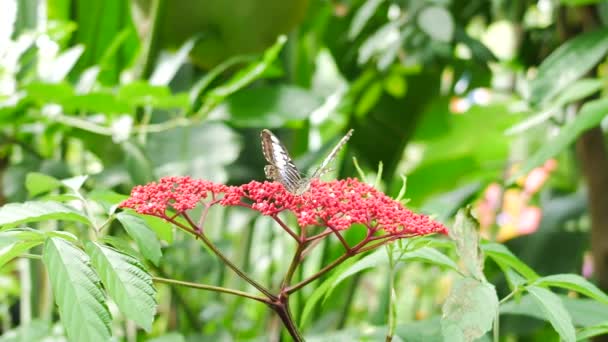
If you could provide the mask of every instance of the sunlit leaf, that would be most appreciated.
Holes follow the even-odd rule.
[[[162,257],[161,246],[155,233],[150,229],[145,221],[137,216],[131,215],[125,212],[121,212],[116,215],[117,218],[121,223],[127,232],[137,244],[142,254],[156,265],[158,265],[161,257]]]
[[[547,289],[535,286],[530,286],[526,289],[539,307],[544,315],[545,319],[550,322],[553,327],[559,334],[562,339],[567,342],[574,341],[576,340],[574,327],[569,314],[558,296]]]
[[[0,232],[0,269],[8,262],[30,249],[43,243],[45,238],[44,233],[31,229],[16,229],[14,230]]]
[[[83,53],[85,49],[83,45],[76,45],[64,51],[52,61],[48,63],[41,63],[39,66],[39,71],[40,77],[43,81],[51,83],[56,83],[64,80],[72,69]]]
[[[452,260],[444,254],[434,248],[428,247],[421,247],[404,253],[399,260],[402,261],[415,260],[440,266],[450,269],[458,271],[459,269],[458,265]]]
[[[445,42],[451,41],[454,34],[454,21],[450,12],[446,8],[439,6],[430,6],[423,9],[418,16],[417,20],[418,24],[423,31],[433,39],[438,41]]]
[[[546,143],[530,157],[526,161],[522,167],[509,179],[508,183],[512,183],[520,177],[535,168],[541,165],[547,160],[555,156],[565,149],[577,139],[579,135],[589,129],[599,125],[603,118],[608,115],[608,98],[601,99],[588,102],[581,108],[574,120],[561,127],[559,134]]]
[[[34,172],[29,172],[26,177],[26,181],[25,185],[30,197],[33,197],[38,195],[44,193],[54,190],[61,186],[61,182],[55,178],[42,173]]]
[[[76,221],[87,224],[91,224],[86,216],[72,208],[58,202],[44,201],[30,201],[22,203],[10,203],[0,207],[0,226],[12,226],[28,222],[37,222],[47,220],[59,220]]]
[[[497,313],[499,303],[495,288],[492,284],[483,282],[470,278],[463,278],[456,281],[451,291],[442,308],[443,314],[441,322],[442,334],[447,340],[454,341],[473,341],[484,335],[488,331],[492,328],[492,324]]]
[[[481,245],[482,249],[487,256],[495,260],[498,264],[503,264],[515,270],[529,280],[536,280],[539,276],[537,273],[508,250],[506,246],[496,243],[485,243]]]
[[[579,35],[563,44],[544,60],[539,67],[537,77],[531,82],[531,92],[530,101],[534,104],[540,104],[552,98],[570,84],[586,73],[603,58],[608,50],[608,29],[599,30]]]
[[[180,67],[186,62],[189,54],[197,40],[196,38],[191,38],[185,42],[176,52],[170,55],[165,55],[161,56],[156,68],[149,79],[150,84],[155,85],[168,85],[169,83],[175,76]]]
[[[542,286],[559,287],[578,292],[608,305],[608,296],[593,284],[581,276],[574,274],[557,274],[539,278],[535,281],[535,285]]]
[[[592,337],[604,335],[608,335],[608,321],[605,323],[589,327],[586,327],[581,329],[577,331],[576,336],[576,340],[579,341],[583,340],[587,340]]]
[[[479,224],[476,219],[472,216],[470,207],[459,210],[456,216],[456,220],[451,229],[449,229],[449,235],[455,242],[457,247],[457,251],[467,272],[474,277],[481,280],[486,279],[482,272],[484,258],[479,245],[479,239],[478,230]]]
[[[369,0],[364,2],[362,6],[358,9],[353,18],[351,24],[348,36],[349,39],[352,40],[358,36],[366,24],[375,13],[379,5],[385,0]]]
[[[228,96],[247,86],[249,84],[263,76],[265,72],[269,69],[274,61],[278,58],[279,54],[287,40],[285,36],[279,36],[273,46],[266,50],[261,60],[251,63],[246,67],[235,74],[231,79],[219,86],[209,91],[207,98],[208,104],[203,106],[203,110],[208,110]]]
[[[156,310],[156,302],[155,298],[156,292],[150,275],[138,260],[109,247],[95,243],[88,243],[86,249],[91,258],[91,262],[93,266],[98,273],[104,286],[108,293],[116,303],[126,317],[134,321],[141,327],[148,331],[150,331]]]
[[[555,99],[546,104],[548,109],[546,109],[540,113],[525,119],[505,131],[506,135],[518,134],[530,128],[543,123],[553,117],[557,109],[570,103],[581,100],[601,90],[603,86],[603,81],[599,79],[581,79],[569,85],[563,91],[557,95]]]
[[[110,339],[111,333],[110,325],[111,321],[110,313],[105,303],[105,297],[101,289],[101,284],[97,275],[90,265],[89,257],[81,250],[65,240],[58,238],[50,238],[45,241],[43,259],[52,287],[55,300],[58,307],[62,323],[66,329],[68,337],[74,341],[106,341]]]

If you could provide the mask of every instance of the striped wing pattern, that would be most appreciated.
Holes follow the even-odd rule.
[[[323,161],[310,178],[306,179],[302,178],[299,171],[293,162],[286,148],[276,136],[265,128],[261,133],[262,150],[265,158],[269,164],[265,166],[265,173],[267,178],[281,183],[290,192],[297,195],[301,195],[309,189],[310,184],[310,180],[320,177],[328,171],[328,166],[334,159],[353,133],[352,129],[342,138]]]
[[[286,190],[293,193],[297,193],[300,186],[302,185],[303,181],[299,171],[293,162],[286,148],[274,134],[265,128],[261,133],[262,148],[265,159],[268,161],[269,165],[265,165],[265,171],[266,177],[275,181],[282,183]]]

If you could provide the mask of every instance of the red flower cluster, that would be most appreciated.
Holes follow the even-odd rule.
[[[158,183],[152,183],[134,188],[129,199],[122,203],[120,207],[136,209],[139,213],[164,217],[168,205],[179,213],[194,208],[201,199],[206,199],[210,192],[212,200],[207,205],[220,204],[224,206],[246,206],[265,215],[273,216],[283,211],[290,211],[295,215],[301,227],[312,226],[330,227],[334,230],[344,230],[355,224],[362,224],[373,230],[383,230],[387,233],[411,236],[435,233],[447,233],[446,227],[424,215],[415,214],[396,201],[369,185],[352,178],[327,182],[313,181],[308,192],[300,196],[288,193],[280,183],[255,181],[239,186],[227,186],[201,180],[194,180],[187,177],[165,177]]]

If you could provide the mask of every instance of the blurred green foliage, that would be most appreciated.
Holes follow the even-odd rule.
[[[133,285],[146,288],[154,275],[251,291],[199,244],[158,220],[121,213],[114,219],[117,205],[133,187],[169,175],[187,175],[232,185],[265,178],[258,131],[272,127],[303,171],[315,165],[349,127],[356,130],[329,178],[358,176],[351,157],[356,157],[368,182],[376,178],[379,162],[384,166],[377,187],[397,197],[407,176],[408,207],[432,215],[451,227],[457,209],[484,199],[490,183],[505,190],[523,188],[522,178],[552,159],[558,164],[542,188],[525,199],[543,214],[532,235],[516,234],[504,245],[490,243],[474,244],[487,255],[483,276],[459,279],[455,258],[463,252],[442,240],[429,239],[389,263],[384,249],[358,259],[293,295],[290,306],[309,341],[383,340],[390,329],[396,340],[419,341],[443,340],[446,329],[456,334],[464,325],[438,322],[445,301],[458,313],[458,303],[446,299],[450,289],[456,289],[482,310],[465,320],[487,340],[493,299],[519,299],[501,304],[500,338],[517,340],[578,339],[608,333],[606,295],[580,277],[563,273],[580,274],[590,247],[591,219],[574,146],[582,134],[593,127],[606,127],[608,70],[608,5],[607,1],[391,0],[312,0],[149,1],[8,0],[0,31],[0,203],[0,320],[1,341],[31,341],[78,332],[77,321],[65,328],[58,321],[49,281],[44,271],[75,276],[93,288],[101,280],[110,294],[116,293],[105,281],[128,277],[124,272],[97,277],[87,273],[86,252],[93,256],[95,266],[110,273],[119,265],[143,270]],[[157,292],[146,297],[148,311],[159,302],[153,323],[150,311],[125,313],[125,297],[107,305],[102,294],[79,293],[54,299],[63,308],[86,301],[98,315],[85,310],[79,314],[101,327],[93,335],[102,340],[114,336],[127,341],[266,340],[280,332],[280,324],[261,303],[188,288],[155,284]],[[215,243],[256,279],[276,286],[292,243],[268,219],[235,209],[213,209],[206,224]],[[344,251],[338,242],[324,242],[295,276],[302,279]],[[505,226],[497,214],[486,237],[495,241]],[[566,297],[566,291],[549,292],[547,286],[578,292],[595,300]],[[72,270],[59,262],[66,257],[77,261]],[[354,230],[345,239],[355,241],[358,233]],[[518,290],[525,282],[528,293]]]

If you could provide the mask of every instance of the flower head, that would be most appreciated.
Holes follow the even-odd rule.
[[[257,211],[264,215],[275,216],[281,212],[288,211],[295,215],[300,227],[317,226],[329,227],[336,231],[347,229],[355,224],[362,224],[374,231],[382,230],[391,235],[413,236],[434,233],[447,233],[446,227],[424,215],[416,214],[378,190],[354,178],[325,182],[317,180],[312,181],[309,191],[299,196],[286,191],[279,182],[260,182],[254,181],[238,186],[227,186],[204,180],[197,180],[186,177],[165,177],[158,182],[136,187],[132,190],[131,197],[121,204],[121,207],[134,209],[140,213],[158,216],[166,215],[166,210],[171,209],[180,213],[191,209],[211,195],[211,205],[218,203],[224,206],[245,206]]]

